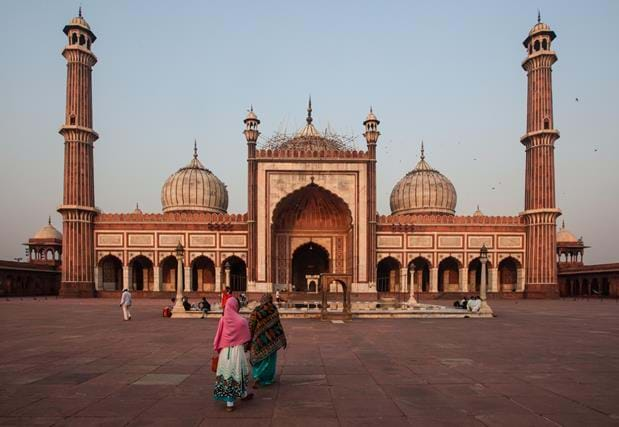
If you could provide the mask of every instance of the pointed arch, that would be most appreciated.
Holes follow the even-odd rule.
[[[399,292],[401,289],[401,262],[392,256],[387,256],[380,261],[377,266],[377,292]]]
[[[458,259],[452,256],[448,256],[441,260],[438,267],[438,292],[455,292],[459,291],[459,285],[460,281],[459,272],[462,264]]]

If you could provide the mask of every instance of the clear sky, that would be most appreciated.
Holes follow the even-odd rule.
[[[278,1],[81,1],[85,16],[98,38],[92,48],[100,60],[94,69],[94,129],[101,135],[95,150],[96,205],[107,212],[129,212],[137,201],[145,212],[161,212],[160,193],[164,179],[191,160],[193,140],[197,137],[200,160],[229,186],[230,212],[246,212],[246,148],[241,123],[251,103],[262,121],[261,130],[267,138],[279,129],[295,130],[303,124],[308,93],[312,95],[316,126],[323,129],[329,125],[340,133],[356,135],[359,148],[364,148],[362,122],[371,104],[381,121],[378,155],[378,207],[381,214],[389,213],[388,199],[393,185],[417,163],[420,141],[424,140],[428,162],[452,180],[458,193],[457,214],[470,215],[478,204],[489,215],[515,215],[523,210],[524,150],[519,140],[525,130],[526,76],[520,65],[526,53],[521,43],[536,20],[537,8],[558,36],[553,45],[559,57],[553,72],[555,124],[562,134],[555,148],[557,200],[568,228],[592,246],[584,259],[589,262],[619,261],[617,242],[619,235],[619,143],[619,2],[615,1]],[[22,244],[52,216],[52,223],[61,230],[61,217],[55,210],[62,200],[63,139],[57,132],[64,119],[66,66],[61,52],[66,40],[61,28],[78,12],[79,0],[32,1],[4,1],[0,6],[0,125],[2,144],[0,159],[0,259],[24,256]]]

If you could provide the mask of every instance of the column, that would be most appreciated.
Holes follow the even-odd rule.
[[[96,290],[102,290],[102,269],[98,267],[94,267],[95,291]]]
[[[130,284],[130,267],[128,266],[124,266],[122,267],[123,271],[123,289],[130,289],[129,282]]]
[[[524,287],[524,279],[525,275],[524,272],[524,268],[517,268],[517,277],[516,288],[517,292],[522,292],[525,290]]]
[[[192,274],[191,267],[185,267],[184,270],[184,281],[185,279],[184,287],[184,291],[187,292],[191,292],[191,278]]]
[[[215,291],[217,292],[221,292],[221,267],[219,266],[215,266]]]
[[[231,279],[230,274],[230,270],[231,270],[229,265],[226,265],[225,268],[225,285],[226,287],[230,287],[230,281]]]
[[[468,290],[468,269],[466,268],[460,268],[459,271],[459,279],[460,291],[463,292],[467,292]]]
[[[438,268],[431,268],[430,271],[430,276],[429,291],[434,293],[438,292]]]
[[[161,290],[161,267],[157,266],[154,266],[153,269],[154,280],[153,287],[153,291],[158,292],[162,291]]]
[[[499,291],[498,286],[498,268],[490,268],[489,270],[489,274],[488,278],[490,283],[489,290],[491,292],[497,292]]]
[[[400,269],[400,292],[409,292],[412,288],[409,286],[407,278],[408,274],[408,268],[404,267]]]

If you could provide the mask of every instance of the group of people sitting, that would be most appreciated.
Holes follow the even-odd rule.
[[[461,300],[458,300],[453,303],[453,307],[467,310],[471,312],[479,312],[481,308],[481,304],[482,302],[480,298],[476,296],[472,296],[468,299],[465,295]]]

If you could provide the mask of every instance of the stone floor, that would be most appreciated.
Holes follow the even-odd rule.
[[[493,319],[371,319],[340,323],[293,319],[283,321],[289,340],[288,350],[280,352],[278,384],[256,392],[255,400],[239,404],[236,411],[228,414],[212,397],[213,375],[210,371],[211,344],[217,321],[212,319],[177,320],[160,317],[162,301],[142,300],[135,301],[133,322],[122,322],[119,306],[113,300],[16,300],[0,300],[0,425],[118,425],[301,426],[378,425],[382,427],[406,425],[540,425],[593,426],[619,425],[619,304],[614,301],[494,301],[493,307],[499,316]]]

